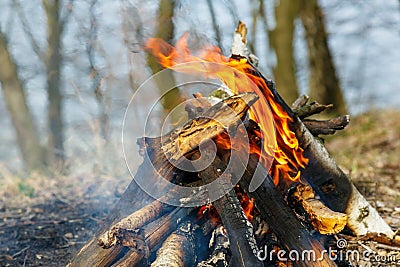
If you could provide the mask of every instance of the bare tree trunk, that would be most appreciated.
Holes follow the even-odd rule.
[[[61,49],[62,44],[61,41],[63,26],[59,13],[60,9],[60,4],[59,0],[42,0],[47,20],[47,49],[45,57],[46,76],[47,80],[48,106],[48,120],[50,133],[48,143],[48,159],[51,164],[64,163],[64,148],[62,108],[62,98],[60,78],[61,78],[61,60],[62,62]]]
[[[212,0],[207,0],[207,4],[210,12],[211,19],[215,33],[217,44],[220,49],[222,49],[221,35],[218,23],[217,22],[216,16],[213,5]]]
[[[96,6],[99,0],[91,0],[90,3],[89,15],[90,19],[90,24],[88,40],[86,47],[86,50],[89,62],[90,68],[90,74],[92,81],[92,91],[94,92],[96,99],[100,112],[100,132],[104,140],[108,141],[109,135],[109,129],[110,119],[109,119],[107,98],[106,93],[102,87],[102,76],[95,63],[96,59],[96,52],[95,48],[97,39],[98,28],[98,22],[96,16]]]
[[[275,16],[276,24],[275,29],[269,31],[270,44],[275,52],[277,60],[276,66],[273,68],[274,78],[278,88],[283,88],[279,92],[285,100],[290,103],[297,99],[298,95],[298,88],[295,73],[295,66],[293,50],[294,22],[298,12],[299,6],[297,1],[285,0],[280,0],[275,9]]]
[[[34,170],[39,170],[45,167],[43,153],[31,114],[27,105],[26,99],[22,83],[18,76],[17,67],[10,54],[7,48],[7,43],[2,32],[0,30],[0,82],[9,113],[16,132],[17,141],[26,166],[29,171]]]
[[[300,16],[305,30],[305,36],[308,48],[310,72],[310,97],[315,100],[321,103],[330,103],[335,106],[328,112],[334,115],[346,114],[347,110],[339,83],[334,64],[327,41],[327,34],[325,28],[324,16],[317,0],[301,0]]]
[[[154,37],[163,39],[170,43],[173,38],[174,34],[174,27],[172,19],[174,15],[174,0],[160,0],[158,14],[157,24],[157,28]],[[179,88],[174,88],[166,93],[163,99],[163,106],[166,112],[168,113],[181,102],[180,97]],[[172,88],[168,85],[175,86],[175,80],[172,74],[168,76],[168,80],[164,80],[156,79],[157,85],[160,91],[160,95],[165,93],[165,88]],[[154,75],[155,74],[163,69],[152,55],[148,54],[147,57],[147,64],[151,69]],[[177,122],[179,118],[175,118],[172,113],[171,118],[173,122]]]

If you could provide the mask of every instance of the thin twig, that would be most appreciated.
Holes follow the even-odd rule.
[[[19,1],[17,0],[13,0],[13,5],[16,10],[18,14],[19,20],[21,21],[23,30],[24,32],[27,36],[30,41],[33,50],[40,60],[44,61],[44,53],[40,48],[37,42],[32,33],[32,29],[29,25],[26,15]]]

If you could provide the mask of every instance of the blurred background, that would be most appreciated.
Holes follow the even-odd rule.
[[[248,26],[248,46],[259,59],[259,67],[267,77],[274,79],[281,95],[290,103],[300,94],[309,94],[314,101],[336,104],[331,114],[345,114],[358,115],[375,108],[400,108],[399,68],[400,56],[400,2],[396,0],[379,1],[367,0],[340,1],[336,0],[234,0],[201,0],[197,1],[179,0],[140,1],[136,0],[45,0],[41,1],[1,0],[0,5],[0,139],[0,184],[8,186],[18,181],[16,190],[34,192],[34,185],[25,185],[24,178],[39,174],[52,177],[78,177],[81,184],[91,176],[98,184],[105,175],[115,183],[127,184],[130,180],[123,158],[121,139],[122,123],[125,109],[132,95],[141,83],[162,68],[141,49],[147,38],[160,37],[173,44],[186,32],[190,33],[189,46],[195,50],[208,43],[220,47],[225,55],[229,56],[234,29],[240,19]],[[170,110],[183,98],[176,89],[162,103],[165,110]]]

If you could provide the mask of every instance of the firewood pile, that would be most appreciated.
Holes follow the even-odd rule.
[[[362,236],[373,234],[398,245],[392,230],[353,185],[348,177],[341,171],[324,147],[320,135],[334,134],[338,130],[344,129],[349,122],[349,115],[323,121],[308,118],[332,107],[311,101],[305,96],[300,96],[290,108],[276,91],[274,83],[266,78],[257,70],[254,56],[249,56],[246,46],[246,26],[240,22],[235,33],[231,57],[221,61],[241,73],[227,81],[218,69],[213,75],[220,78],[234,93],[213,105],[199,94],[185,107],[190,121],[159,138],[142,137],[139,141],[144,159],[129,187],[92,240],[88,242],[71,262],[69,266],[253,266],[336,266],[350,264],[346,259],[337,259],[327,252],[329,248],[342,249],[337,242],[339,234]],[[139,177],[157,180],[164,179],[184,187],[193,188],[192,194],[183,196],[177,188],[161,188],[167,193],[155,199],[147,195],[134,181]],[[146,49],[159,57],[164,56],[170,60],[160,59],[164,67],[172,67],[176,64],[195,60],[190,55],[178,55],[175,49],[159,40],[150,40]],[[237,86],[237,79],[251,79],[256,88],[251,90]],[[275,124],[274,140],[265,140],[270,137],[266,117]],[[188,172],[178,167],[189,160],[197,172]],[[202,58],[202,63],[214,59],[216,55]],[[240,144],[242,135],[246,137],[247,147]],[[301,257],[304,251],[312,252],[310,257]],[[203,200],[207,203],[197,207],[198,200]],[[176,71],[194,71],[188,67]]]

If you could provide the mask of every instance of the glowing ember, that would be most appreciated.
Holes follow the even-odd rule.
[[[198,212],[197,213],[197,218],[201,218],[205,216],[206,218],[210,219],[213,225],[216,225],[221,222],[221,219],[217,211],[213,206],[212,204],[208,204],[200,207]]]
[[[194,56],[188,48],[187,43],[188,34],[186,34],[177,42],[176,47],[170,45],[162,39],[151,38],[147,43],[145,49],[156,57],[162,66],[184,73],[201,74],[207,77],[220,79],[233,93],[256,92],[260,99],[250,108],[250,117],[259,124],[263,144],[262,151],[257,147],[252,147],[250,153],[255,153],[260,156],[260,160],[268,170],[271,163],[269,159],[273,154],[274,160],[270,171],[276,185],[277,185],[282,177],[286,183],[299,180],[300,176],[299,168],[307,165],[308,159],[303,156],[303,150],[299,145],[298,141],[294,133],[290,130],[289,125],[293,120],[282,107],[275,102],[273,94],[268,88],[266,82],[262,78],[258,76],[256,70],[249,64],[245,58],[229,58],[222,55],[219,47],[206,47],[199,52],[198,56]],[[216,139],[219,144],[222,143],[228,147],[229,141],[222,142],[224,138],[221,137]],[[219,63],[209,65],[201,63]],[[182,63],[199,63],[197,64],[180,64]]]
[[[254,198],[251,198],[240,189],[239,186],[235,186],[235,189],[239,200],[243,210],[247,218],[251,223],[253,219],[253,214],[255,207],[254,202]]]

